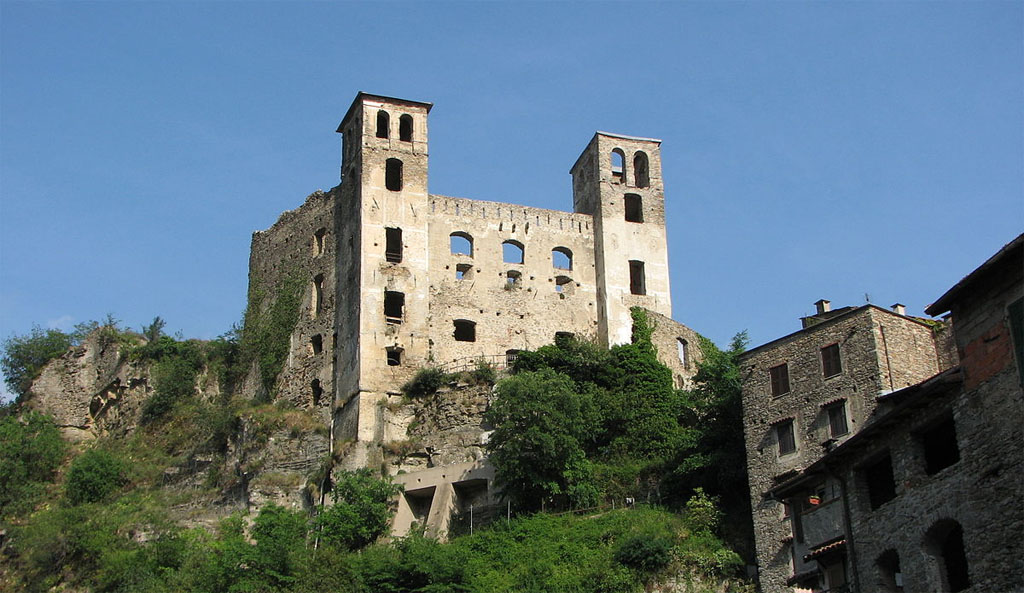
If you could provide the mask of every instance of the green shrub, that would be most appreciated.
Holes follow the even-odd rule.
[[[49,418],[37,412],[31,411],[19,416],[12,414],[0,419],[0,517],[12,514],[17,514],[30,508],[43,492],[45,483],[51,481],[57,468],[64,456],[66,447],[57,428]]]
[[[73,505],[92,502],[99,502],[118,490],[127,482],[125,464],[118,458],[106,451],[99,449],[90,449],[75,459],[72,463],[68,472],[65,487],[65,492],[68,499]]]
[[[427,367],[419,370],[413,378],[402,386],[402,390],[405,395],[410,398],[419,398],[428,396],[434,394],[443,385],[450,380],[450,376],[438,367]]]
[[[672,542],[665,538],[647,535],[639,535],[631,538],[622,543],[614,554],[614,559],[624,565],[645,573],[652,574],[664,569],[672,560]]]
[[[694,494],[686,503],[687,516],[688,520],[694,531],[713,533],[718,526],[722,515],[717,506],[717,499],[706,495],[703,488],[695,488]]]
[[[3,348],[4,354],[0,362],[7,386],[18,396],[25,396],[29,391],[32,381],[36,379],[49,361],[63,355],[73,344],[73,336],[56,329],[44,330],[38,326],[34,326],[28,335],[12,337],[4,341]]]
[[[169,412],[179,402],[193,397],[195,393],[195,383],[198,367],[195,362],[184,356],[169,356],[154,364],[152,371],[154,390],[143,404],[141,418],[143,425],[152,422]]]
[[[480,360],[472,371],[470,371],[470,375],[473,382],[480,385],[493,385],[496,381],[497,373],[493,365],[483,360]]]
[[[371,543],[384,534],[388,527],[393,510],[392,505],[392,498],[401,491],[401,487],[373,476],[370,470],[364,468],[353,472],[341,472],[335,476],[335,483],[332,493],[334,504],[323,509],[316,521],[321,540],[328,545],[343,549],[354,550],[362,548]]]

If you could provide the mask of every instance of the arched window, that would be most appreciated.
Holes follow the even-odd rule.
[[[643,221],[643,216],[642,197],[636,194],[625,194],[624,198],[625,216],[625,220],[629,222],[642,223]]]
[[[637,151],[634,156],[634,176],[635,186],[639,188],[644,188],[649,187],[649,164],[647,154],[641,151]]]
[[[403,186],[403,164],[401,160],[394,158],[389,158],[386,162],[386,178],[385,180],[386,188],[391,191],[400,191]]]
[[[467,255],[471,257],[473,256],[473,237],[467,233],[459,231],[450,234],[450,253],[453,255]]]
[[[622,183],[625,178],[625,155],[621,149],[616,148],[611,151],[611,165],[612,183]]]
[[[574,285],[572,280],[569,276],[560,275],[555,278],[555,289],[563,298],[568,294],[572,294]]]
[[[630,293],[636,295],[646,295],[644,262],[635,260],[629,260],[630,284]]]
[[[688,343],[685,339],[681,338],[677,338],[677,351],[680,364],[685,368],[689,368],[689,358]]]
[[[413,133],[413,117],[407,114],[403,114],[399,119],[399,131],[400,141],[412,142]]]
[[[456,319],[454,322],[454,338],[456,341],[475,342],[476,340],[475,322],[463,319]]]
[[[879,572],[879,579],[878,586],[879,590],[885,593],[901,593],[904,591],[902,575],[899,556],[896,550],[890,549],[881,554],[876,561]]]
[[[377,112],[376,133],[376,138],[389,138],[389,115],[385,110],[380,110]]]
[[[514,240],[507,240],[502,243],[503,258],[503,262],[506,263],[520,264],[524,263],[524,247],[522,243]]]
[[[320,228],[314,233],[313,242],[313,254],[315,257],[324,253],[326,228]]]
[[[935,557],[938,561],[940,586],[938,590],[953,593],[965,590],[970,586],[969,571],[963,539],[963,529],[957,521],[950,519],[942,519],[934,524],[925,534],[924,543],[924,548],[927,553]]]
[[[555,269],[566,270],[572,270],[572,251],[565,247],[557,247],[552,250],[552,264]]]

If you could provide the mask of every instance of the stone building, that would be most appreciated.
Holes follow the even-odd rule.
[[[405,433],[387,403],[419,369],[428,366],[453,367],[481,359],[501,366],[518,351],[550,344],[558,335],[569,334],[611,345],[630,341],[632,306],[644,307],[656,323],[655,342],[680,387],[689,384],[700,356],[696,333],[672,320],[659,140],[597,132],[571,169],[573,212],[567,212],[430,194],[428,190],[428,117],[432,104],[360,92],[336,129],[343,137],[341,183],[328,192],[316,192],[298,209],[284,213],[274,226],[253,236],[250,264],[250,308],[267,313],[278,303],[266,295],[296,294],[301,304],[286,362],[276,384],[278,395],[300,406],[319,408],[332,427],[332,442],[344,448],[343,467],[377,466],[382,461],[381,443]]]
[[[757,529],[759,561],[765,548],[778,554],[766,560],[790,561],[791,570],[763,570],[760,581],[764,590],[891,592],[943,591],[1024,591],[1024,555],[1019,535],[1024,529],[1024,440],[1020,421],[1024,407],[1024,235],[1018,237],[925,310],[933,316],[951,311],[958,364],[918,383],[875,396],[875,408],[862,424],[860,430],[799,471],[787,473],[760,494],[762,505],[780,505],[782,521]],[[768,532],[782,523],[786,528]]]
[[[775,495],[773,489],[812,464],[861,430],[876,409],[879,397],[917,383],[953,365],[948,328],[944,325],[905,315],[904,306],[897,304],[890,311],[869,304],[832,310],[828,301],[818,301],[816,314],[803,318],[799,331],[747,351],[741,358],[744,428],[759,578],[764,592],[789,591],[793,585],[820,590],[847,582],[841,568],[826,567],[823,572],[814,559],[804,560],[810,551],[807,538],[793,537],[790,516],[806,509],[793,510]],[[837,487],[833,482],[823,482],[816,494],[819,500],[830,500]]]

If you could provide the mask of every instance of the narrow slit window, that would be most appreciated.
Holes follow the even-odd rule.
[[[514,240],[507,240],[502,243],[503,263],[521,264],[524,263],[524,247],[522,243]]]
[[[630,293],[636,295],[646,295],[646,290],[645,281],[644,262],[635,260],[629,260],[630,284]]]
[[[625,194],[624,198],[625,220],[628,222],[640,223],[644,222],[643,216],[642,197],[636,194]]]
[[[611,158],[611,174],[613,183],[621,183],[624,181],[625,173],[625,155],[621,149],[616,148],[612,150],[610,158]]]
[[[319,274],[314,277],[313,282],[313,291],[311,309],[314,317],[321,313],[323,308],[323,300],[324,278],[324,274]]]
[[[315,355],[320,354],[323,350],[323,338],[321,334],[316,334],[311,337],[310,342],[312,353]]]
[[[320,379],[315,379],[310,383],[311,391],[312,402],[314,406],[319,406],[323,395],[323,390]]]
[[[391,191],[400,191],[403,186],[403,164],[401,160],[394,158],[389,158],[386,162],[386,175],[385,184],[387,189]]]
[[[314,233],[313,242],[313,254],[315,257],[324,253],[325,242],[326,228],[320,228]]]
[[[639,188],[644,188],[649,187],[649,162],[646,153],[639,151],[634,154],[634,176],[635,186]]]
[[[400,141],[411,142],[413,134],[413,118],[407,114],[403,114],[399,119],[399,137]]]
[[[471,257],[473,256],[473,240],[472,236],[464,232],[455,232],[450,234],[450,253],[453,255],[467,255]]]
[[[389,115],[385,110],[380,110],[377,112],[376,131],[376,137],[385,139],[389,137]]]
[[[403,319],[404,307],[404,293],[395,291],[385,291],[384,308],[385,319],[388,324],[401,324]]]
[[[399,228],[385,228],[386,237],[385,252],[386,261],[392,263],[399,263],[402,261],[403,253],[402,230]]]
[[[565,247],[557,247],[552,250],[552,264],[555,269],[564,270],[572,270],[572,251]]]
[[[476,323],[469,320],[460,319],[458,320],[454,320],[454,338],[456,341],[471,342],[476,342]]]
[[[677,338],[677,352],[680,364],[685,368],[689,368],[689,349],[687,340],[681,338]]]

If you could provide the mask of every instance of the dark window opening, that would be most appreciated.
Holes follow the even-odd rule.
[[[562,247],[557,247],[552,250],[552,264],[555,269],[568,270],[572,270],[572,252],[568,248]]]
[[[402,323],[404,306],[404,293],[393,291],[385,291],[384,306],[384,311],[386,322],[390,324],[398,324]]]
[[[385,228],[386,235],[385,256],[387,262],[396,263],[401,263],[403,254],[402,231],[400,228]]]
[[[326,232],[326,228],[320,228],[314,233],[313,242],[313,255],[320,255],[324,253],[324,243]]]
[[[407,114],[403,114],[399,119],[399,131],[400,141],[411,142],[413,133],[413,118]]]
[[[320,274],[314,277],[313,291],[312,300],[313,300],[311,310],[312,308],[313,316],[315,317],[322,312],[323,304],[324,274]]]
[[[958,462],[960,457],[954,418],[950,415],[937,424],[927,429],[920,434],[920,438],[924,451],[926,474],[932,475]]]
[[[473,256],[473,237],[467,233],[461,232],[455,232],[450,234],[450,253],[453,255],[467,255],[471,257]]]
[[[376,131],[376,138],[389,138],[389,115],[385,110],[380,110],[377,112]]]
[[[503,260],[504,263],[520,264],[524,263],[524,247],[522,243],[514,240],[508,240],[503,242],[502,246]]]
[[[682,338],[677,338],[677,353],[680,364],[685,368],[689,368],[689,362],[688,341]]]
[[[961,526],[957,525],[950,530],[941,546],[941,551],[947,584],[950,592],[954,593],[967,589],[970,585],[966,555],[963,540],[963,532]]]
[[[468,279],[472,277],[472,264],[456,264],[456,279],[459,280]]]
[[[337,349],[337,334],[335,331],[332,335],[332,349]]]
[[[556,292],[563,295],[572,293],[573,282],[572,284],[572,279],[566,276],[557,276],[555,279],[555,288]]]
[[[507,367],[512,367],[516,361],[520,350],[514,349],[510,349],[505,352],[506,359],[505,360]]]
[[[385,184],[387,189],[391,191],[400,191],[403,186],[403,164],[401,160],[393,158],[389,158],[386,162],[386,175]]]
[[[323,350],[323,338],[321,334],[316,334],[311,337],[310,343],[314,355],[320,354]]]
[[[622,183],[625,175],[625,156],[622,150],[617,148],[612,150],[611,155],[611,165],[612,183]]]
[[[1018,378],[1018,383],[1024,387],[1024,298],[1015,301],[1007,307],[1008,318],[1015,357],[1017,362]]]
[[[314,406],[319,406],[323,395],[323,389],[321,383],[319,379],[314,379],[311,383],[311,388],[312,402]]]
[[[775,427],[780,456],[794,453],[796,450],[794,423],[791,418],[775,425]]]
[[[629,222],[643,223],[642,197],[636,194],[625,194],[624,198],[625,212],[625,220]]]
[[[891,549],[882,553],[878,558],[876,562],[879,569],[880,580],[880,584],[884,593],[901,593],[904,591],[903,586],[903,582],[899,556],[895,550]]]
[[[821,354],[823,373],[824,378],[831,377],[842,373],[839,344],[833,344],[828,346],[821,348]]]
[[[773,367],[769,369],[771,384],[771,392],[773,396],[779,396],[790,392],[790,386],[788,368],[788,364],[784,363]]]
[[[460,320],[454,320],[454,337],[456,341],[471,342],[476,342],[476,325],[474,321],[458,319]]]
[[[635,186],[639,188],[645,188],[649,186],[649,169],[648,158],[645,152],[639,151],[634,155],[634,176]]]
[[[521,283],[521,279],[522,275],[519,271],[510,270],[506,272],[506,287],[516,287]]]
[[[630,293],[636,295],[645,295],[646,293],[644,267],[644,261],[629,260],[630,282]]]
[[[830,434],[833,438],[839,437],[848,434],[849,431],[848,426],[845,401],[841,401],[829,406],[827,412],[829,420]]]
[[[575,334],[571,332],[560,331],[555,333],[555,344],[562,345],[574,339]]]
[[[386,349],[387,363],[388,366],[400,366],[402,363],[402,357],[403,349],[396,347],[390,347]]]
[[[870,507],[873,511],[885,503],[895,498],[896,494],[895,482],[890,454],[885,455],[864,468],[863,472],[868,491]]]

